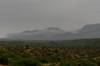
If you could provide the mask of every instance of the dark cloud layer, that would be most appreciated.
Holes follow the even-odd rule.
[[[0,0],[0,36],[3,36],[8,33],[17,32],[25,30],[29,30],[41,28],[53,27],[57,27],[67,30],[73,30],[81,28],[83,25],[87,24],[96,23],[100,23],[100,0]]]

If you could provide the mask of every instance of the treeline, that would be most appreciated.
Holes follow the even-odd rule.
[[[22,45],[29,45],[33,47],[52,47],[57,48],[55,47],[59,48],[57,47],[62,48],[100,48],[100,39],[98,38],[96,39],[84,39],[70,40],[56,41],[0,41],[0,44],[3,45],[14,46],[19,45],[17,46]]]

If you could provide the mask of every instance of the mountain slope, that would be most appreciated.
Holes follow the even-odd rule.
[[[77,32],[73,33],[75,32],[67,32],[61,29],[52,27],[51,28],[47,28],[42,30],[38,30],[26,31],[20,33],[8,34],[7,38],[9,39],[18,40],[69,40],[78,39],[93,38],[100,38],[100,24],[89,24],[91,25],[87,25],[85,26]]]

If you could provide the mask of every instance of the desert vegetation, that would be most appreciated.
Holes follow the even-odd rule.
[[[0,41],[0,62],[1,66],[100,66],[100,50],[99,46],[100,42],[100,39],[92,39],[88,40],[84,39],[84,40],[65,41],[55,41],[57,42],[49,41],[51,42],[47,41],[43,41],[33,42],[27,41],[29,42],[19,41]],[[75,44],[77,45],[72,45]],[[91,42],[91,46],[90,44]]]

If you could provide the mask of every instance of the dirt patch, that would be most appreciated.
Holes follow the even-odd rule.
[[[7,66],[9,65],[4,65],[0,64],[0,66]]]

